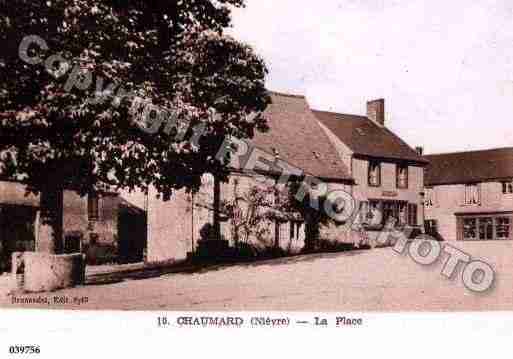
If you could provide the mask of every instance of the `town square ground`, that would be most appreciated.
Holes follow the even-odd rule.
[[[12,295],[0,294],[0,307],[33,307],[57,309],[85,309],[209,311],[436,311],[513,310],[513,245],[511,241],[492,241],[488,242],[447,242],[466,253],[491,265],[495,272],[495,283],[489,291],[477,294],[466,289],[461,279],[461,267],[452,280],[440,275],[446,257],[442,256],[439,261],[430,266],[424,266],[417,263],[407,254],[401,255],[389,248],[297,256],[255,263],[211,267],[179,273],[169,273],[148,278],[144,276],[130,277],[48,293],[30,294],[16,294],[16,299],[46,298],[44,303],[30,304],[14,302]]]

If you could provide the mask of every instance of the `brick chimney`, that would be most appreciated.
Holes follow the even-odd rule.
[[[368,101],[367,104],[367,117],[374,122],[380,126],[385,126],[385,100],[383,99],[376,99],[378,100]]]
[[[424,147],[418,146],[416,148],[415,146],[415,151],[416,151],[418,155],[423,156],[424,149],[422,148]]]

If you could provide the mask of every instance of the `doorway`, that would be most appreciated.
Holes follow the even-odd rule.
[[[34,225],[36,213],[36,209],[30,206],[10,205],[2,205],[0,208],[0,272],[10,270],[11,262],[11,256],[13,252],[35,251],[35,246]]]

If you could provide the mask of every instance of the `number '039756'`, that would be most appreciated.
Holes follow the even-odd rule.
[[[40,354],[41,351],[39,346],[37,345],[12,345],[10,346],[9,347],[9,354]]]

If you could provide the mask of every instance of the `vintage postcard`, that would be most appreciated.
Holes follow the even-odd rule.
[[[406,313],[503,312],[513,311],[513,5],[510,1],[330,0],[319,2],[283,0],[218,0],[152,1],[50,0],[46,1],[0,0],[0,307],[11,317],[64,311],[73,315],[109,311],[150,312],[156,327],[263,328],[371,326],[366,315]],[[38,355],[41,347],[12,342],[5,353]]]

